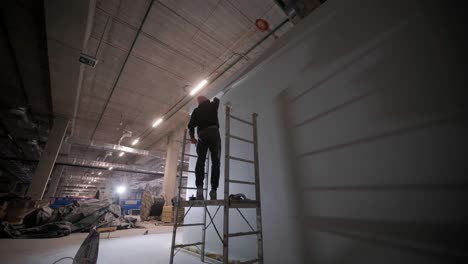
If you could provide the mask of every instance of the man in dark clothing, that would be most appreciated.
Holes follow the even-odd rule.
[[[205,162],[208,149],[211,154],[212,167],[211,168],[211,187],[210,196],[211,200],[216,200],[218,196],[216,192],[219,184],[220,168],[220,163],[221,141],[219,130],[218,112],[219,104],[219,99],[215,97],[211,103],[205,96],[199,96],[197,99],[199,105],[192,113],[190,121],[188,125],[191,142],[196,145],[197,153],[198,157],[195,170],[196,177],[197,197],[198,200],[203,200],[203,186],[205,171]],[[198,140],[195,137],[195,127],[197,128]]]

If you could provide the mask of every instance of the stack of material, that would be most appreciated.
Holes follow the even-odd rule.
[[[125,229],[135,227],[135,219],[127,219],[122,217],[121,213],[121,209],[119,205],[110,204],[108,201],[92,200],[88,200],[78,201],[72,204],[52,210],[48,207],[43,207],[36,210],[25,217],[22,225],[15,225],[4,221],[0,226],[0,236],[14,238],[40,238],[59,237],[68,235],[72,232],[83,232],[88,231],[94,227],[104,227],[115,226],[119,229]]]
[[[175,208],[177,207],[169,206],[164,206],[163,209],[161,217],[161,221],[165,223],[172,223],[174,222],[175,214]],[[182,223],[184,218],[185,208],[179,208],[178,219],[178,223]]]
[[[153,197],[150,191],[149,190],[145,190],[143,194],[143,196],[141,202],[140,217],[142,221],[146,221],[150,220],[150,216],[151,208],[152,207],[154,202]]]

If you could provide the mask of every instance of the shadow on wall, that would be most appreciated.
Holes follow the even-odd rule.
[[[339,263],[363,260],[388,261],[397,254],[403,263],[411,263],[411,257],[431,263],[468,261],[468,253],[462,240],[468,235],[468,225],[464,208],[467,201],[468,186],[466,171],[468,106],[466,88],[466,65],[461,64],[454,47],[459,46],[452,38],[427,40],[427,31],[417,31],[421,24],[415,20],[397,27],[378,42],[358,52],[335,52],[333,45],[323,48],[325,55],[314,52],[317,57],[302,70],[304,79],[338,57],[341,64],[311,82],[299,81],[281,93],[276,99],[281,116],[284,141],[289,148],[288,152],[291,184],[295,189],[298,212],[300,212],[298,232],[302,237],[304,257],[312,263]],[[369,249],[369,245],[381,250],[379,256]],[[352,40],[360,37],[347,35]],[[355,54],[344,59],[348,53]]]
[[[467,198],[461,198],[468,190],[468,182],[457,179],[445,180],[441,174],[436,182],[427,182],[422,175],[414,175],[402,182],[396,177],[386,178],[387,172],[381,177],[377,176],[380,170],[392,171],[396,163],[403,162],[394,157],[399,152],[404,153],[409,151],[422,156],[427,147],[418,150],[412,145],[404,145],[404,140],[399,141],[399,138],[409,137],[430,138],[424,134],[430,134],[433,128],[454,127],[459,130],[460,121],[466,123],[467,111],[459,111],[459,105],[453,104],[452,114],[438,116],[445,111],[427,111],[422,114],[435,113],[436,117],[423,122],[411,122],[402,127],[387,129],[378,133],[343,142],[336,142],[330,146],[304,151],[302,140],[308,140],[298,136],[298,131],[306,122],[296,125],[292,124],[293,107],[287,89],[276,99],[280,109],[284,141],[289,143],[289,155],[290,180],[295,191],[301,227],[297,231],[302,237],[304,258],[311,260],[318,259],[313,253],[317,248],[330,246],[328,239],[319,238],[325,234],[337,241],[343,239],[347,241],[347,246],[327,250],[336,251],[335,257],[326,257],[327,263],[340,263],[352,259],[360,259],[364,256],[377,260],[383,258],[365,250],[362,244],[371,245],[405,254],[427,257],[435,261],[463,261],[468,259],[463,240],[468,234],[468,225],[462,220],[464,213],[447,210],[451,215],[440,221],[425,220],[426,210],[431,207],[429,197],[436,197],[444,203],[447,196],[456,196],[450,200],[462,205]],[[337,170],[321,171],[322,167],[309,161],[309,157],[324,156],[326,158],[317,158],[315,162],[326,160],[334,166],[340,167],[341,158],[338,153],[344,149],[352,154],[346,156],[349,162],[361,163],[361,169],[347,171],[347,175],[334,175]],[[310,118],[304,118],[309,122],[318,122],[322,118],[333,118],[334,111],[345,110],[348,105],[358,102],[366,96],[361,96],[327,110]],[[363,196],[373,206],[363,203],[366,217],[359,218],[361,209],[359,203],[348,203],[335,206],[334,199],[342,196],[349,201],[355,200],[355,196]],[[409,218],[402,214],[406,205],[399,205],[391,200],[401,201],[399,195],[417,198],[408,202],[416,209],[421,208],[421,213],[416,212]],[[447,152],[447,148],[437,147],[441,152],[435,154],[440,162],[451,163],[450,159],[461,152],[455,148]],[[378,153],[361,152],[362,145],[372,145],[379,144]],[[414,160],[417,166],[405,168],[412,172],[424,174],[427,168],[421,168],[418,160]],[[369,155],[377,155],[384,166],[375,165],[372,161],[364,162]],[[381,205],[395,213],[384,216],[379,208],[378,201],[385,203]],[[373,179],[364,181],[361,175],[370,172],[376,174]],[[436,205],[430,215],[446,214]],[[323,207],[329,207],[326,212],[335,216],[321,215]],[[444,165],[431,164],[434,170],[439,171]],[[392,139],[398,145],[388,145],[385,139]],[[465,167],[455,163],[454,171],[461,170]],[[330,199],[329,203],[321,195],[325,193]],[[446,133],[441,136],[452,137],[452,133]],[[438,136],[438,140],[445,141],[444,137]],[[450,209],[459,207],[447,204]]]

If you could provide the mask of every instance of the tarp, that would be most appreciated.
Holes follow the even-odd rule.
[[[22,225],[13,225],[4,221],[0,227],[0,231],[3,237],[20,238],[41,238],[66,236],[72,232],[85,232],[90,230],[94,227],[107,227],[114,226],[120,229],[125,229],[135,227],[135,223],[134,219],[127,219],[121,216],[121,209],[119,205],[111,204],[107,201],[102,201],[93,199],[79,201],[53,210],[48,207],[39,208],[25,217],[25,220]]]

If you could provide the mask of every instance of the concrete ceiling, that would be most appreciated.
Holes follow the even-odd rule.
[[[94,68],[86,67],[79,102],[74,136],[106,142],[117,142],[124,128],[131,130],[135,137],[141,136],[157,118],[165,114],[187,94],[184,89],[212,75],[212,72],[236,54],[240,54],[254,44],[265,34],[254,30],[254,20],[263,17],[274,27],[286,18],[282,11],[271,0],[239,1],[213,0],[209,1],[155,1],[142,28],[141,34],[135,36],[151,1],[126,1],[98,0],[96,6],[93,28],[85,53],[96,56],[100,63]],[[186,122],[188,113],[183,109],[144,138],[139,146],[146,149],[162,138],[168,133]],[[136,37],[136,42],[127,62],[123,65],[132,43]],[[122,66],[123,70],[116,84],[117,79]],[[127,145],[131,138],[124,140]],[[247,56],[253,58],[254,53]]]
[[[163,154],[156,156],[144,156],[128,153],[121,158],[116,151],[107,158],[105,149],[77,144],[64,144],[61,153],[62,158],[74,158],[93,161],[104,161],[119,164],[136,165],[155,172],[163,172],[167,136],[171,133],[179,133],[187,125],[189,107],[193,98],[187,94],[200,80],[209,79],[209,84],[200,94],[213,94],[222,87],[223,83],[254,61],[279,37],[292,27],[284,13],[272,0],[156,0],[47,0],[41,1],[19,0],[3,5],[1,42],[2,66],[2,89],[8,96],[2,98],[2,121],[0,135],[5,156],[37,160],[44,145],[54,116],[68,117],[73,122],[67,134],[75,139],[112,144],[117,144],[125,131],[131,131],[133,136],[122,139],[122,146],[129,146],[133,139],[141,137],[141,142],[135,147],[147,150],[157,150]],[[89,195],[86,189],[95,190],[109,184],[126,182],[135,189],[142,189],[147,182],[157,190],[161,181],[160,177],[135,173],[100,170],[94,168],[66,167],[61,185],[63,190]],[[274,32],[260,32],[255,27],[255,21],[258,17],[267,20],[271,29],[279,29]],[[98,61],[95,68],[79,63],[80,52],[95,57]],[[30,161],[17,168],[25,172],[23,181],[28,181],[34,168]],[[161,116],[166,120],[158,127],[152,129],[151,124]],[[18,107],[25,107],[26,115],[11,112]],[[99,171],[103,173],[94,181],[90,181]],[[16,153],[18,149],[24,149],[26,154]],[[7,168],[13,170],[15,163]]]
[[[143,137],[137,148],[152,150],[157,149],[164,151],[166,147],[165,137],[173,131],[184,128],[188,119],[188,110],[184,105],[191,100],[187,92],[200,81],[206,78],[220,82],[241,68],[244,64],[258,56],[275,41],[275,37],[268,38],[249,54],[243,54],[269,33],[255,30],[255,19],[265,18],[273,29],[287,18],[283,12],[272,0],[213,0],[199,1],[185,0],[171,1],[167,0],[155,1],[149,10],[150,1],[144,0],[135,1],[97,0],[95,7],[91,33],[83,52],[98,59],[96,67],[85,66],[81,85],[72,137],[116,144],[125,130],[132,131],[133,136],[122,140],[122,145],[130,146],[131,141],[137,137]],[[130,155],[122,157],[114,155],[109,162],[160,166],[164,161]],[[73,145],[69,156],[95,160],[104,152],[86,147]],[[151,125],[158,118],[163,116],[167,119],[159,126],[153,129]],[[291,27],[289,23],[276,33],[277,37]],[[138,31],[148,10],[148,14],[138,35]],[[203,92],[210,91],[209,86]],[[238,58],[242,58],[234,65]]]

